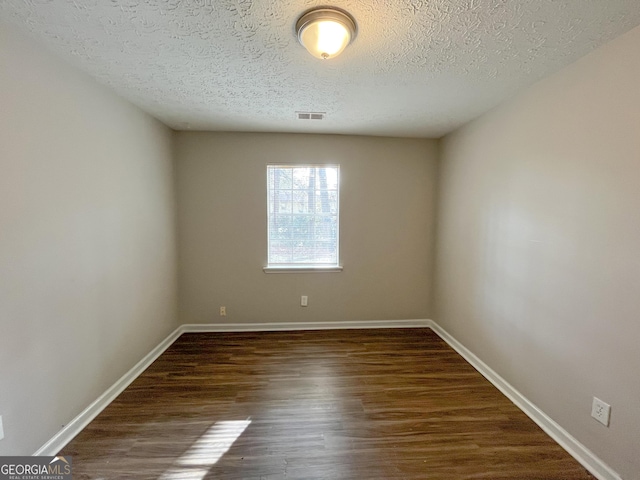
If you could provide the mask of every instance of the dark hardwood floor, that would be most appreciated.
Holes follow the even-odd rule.
[[[73,456],[74,479],[138,478],[172,480],[231,479],[532,479],[590,479],[594,478],[485,379],[429,329],[384,329],[287,332],[184,334],[60,453]]]

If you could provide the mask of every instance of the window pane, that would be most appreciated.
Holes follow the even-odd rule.
[[[291,246],[289,241],[274,240],[270,243],[271,247],[271,253],[275,263],[288,263],[291,255]]]
[[[339,173],[339,166],[290,166],[269,165],[267,169],[268,203],[268,265],[337,266],[339,259],[338,253]]]
[[[293,194],[293,213],[310,213],[308,208],[309,206],[309,200],[307,191],[293,191],[292,196]]]
[[[278,189],[292,189],[292,168],[283,168],[281,169],[274,169],[274,184],[273,188]]]
[[[290,239],[292,235],[292,215],[278,215],[273,217],[271,222],[272,226],[271,236],[275,239]]]
[[[310,176],[310,172],[311,168],[307,167],[298,167],[292,169],[293,175],[293,189],[307,190],[309,188]]]

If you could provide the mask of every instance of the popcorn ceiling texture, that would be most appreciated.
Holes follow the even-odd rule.
[[[304,10],[327,3],[303,0],[0,0],[0,18],[29,32],[44,44],[174,129],[307,132],[428,137],[439,137],[482,113],[525,86],[575,60],[609,40],[640,24],[640,1],[631,0],[337,0],[330,3],[351,12],[358,24],[358,36],[339,58],[324,62],[311,57],[297,41],[293,25]],[[295,111],[326,111],[325,121],[297,121]]]

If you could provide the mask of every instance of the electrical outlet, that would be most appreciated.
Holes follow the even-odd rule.
[[[4,437],[4,433],[2,420],[2,416],[0,416],[0,439],[1,441]]]
[[[220,316],[226,316],[226,308],[225,306],[221,306],[220,309]]]
[[[610,412],[610,405],[601,400],[596,397],[593,397],[592,409],[591,416],[601,423],[607,427],[609,426]]]
[[[304,307],[308,306],[308,296],[301,296],[301,306]]]

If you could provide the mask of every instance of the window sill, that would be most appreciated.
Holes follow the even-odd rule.
[[[326,266],[328,267],[318,266],[315,267],[311,266],[269,266],[267,267],[263,267],[263,271],[266,273],[331,273],[342,272],[343,268],[342,266]]]

